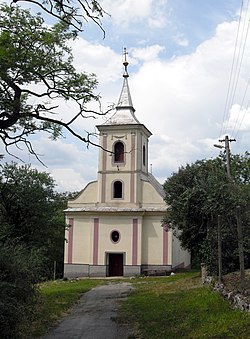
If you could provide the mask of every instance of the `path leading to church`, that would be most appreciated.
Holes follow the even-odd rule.
[[[118,302],[129,294],[132,288],[131,284],[127,282],[122,282],[120,283],[109,283],[109,284],[97,287],[84,294],[79,303],[72,311],[69,316],[65,317],[59,324],[59,325],[44,336],[44,339],[53,339],[57,338],[64,339],[113,339],[127,339],[129,336],[127,327],[116,322],[118,306]]]

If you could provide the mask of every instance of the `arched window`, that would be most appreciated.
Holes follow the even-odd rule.
[[[143,163],[144,167],[146,163],[146,154],[145,145],[143,145]]]
[[[114,162],[124,162],[124,144],[121,142],[116,142],[114,148]]]
[[[120,181],[115,181],[113,185],[113,198],[122,198],[122,182]]]

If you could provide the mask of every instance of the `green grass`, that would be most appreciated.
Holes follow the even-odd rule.
[[[122,302],[122,318],[136,329],[136,333],[135,338],[169,338],[196,338],[250,338],[250,314],[231,309],[228,302],[222,299],[220,295],[214,292],[209,287],[202,287],[197,273],[189,273],[187,274],[178,274],[172,277],[142,279],[134,283],[135,289],[126,301]]]
[[[174,276],[168,277],[156,277],[140,278],[129,280],[135,287],[129,297],[121,302],[121,310],[117,321],[127,322],[132,330],[130,338],[171,339],[188,338],[186,339],[213,338],[219,339],[236,338],[250,338],[250,314],[231,309],[229,303],[223,299],[220,295],[214,292],[208,287],[201,286],[201,280],[198,273],[195,272],[179,273]],[[82,294],[96,286],[105,283],[110,283],[111,281],[100,280],[96,279],[85,279],[76,281],[61,281],[44,283],[39,286],[41,297],[37,319],[30,327],[29,338],[35,338],[41,336],[77,302]]]
[[[38,337],[42,335],[53,325],[78,301],[82,294],[86,292],[92,288],[103,283],[103,280],[89,279],[81,279],[83,280],[63,281],[52,281],[40,284],[38,287],[41,295],[40,300],[38,307],[38,311],[36,315],[36,320],[31,324],[30,328],[29,337],[33,338]]]

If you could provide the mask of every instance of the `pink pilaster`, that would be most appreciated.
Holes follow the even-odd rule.
[[[68,263],[71,264],[72,264],[73,248],[73,234],[74,224],[74,220],[73,218],[69,218],[69,226],[68,243]]]
[[[99,237],[99,220],[98,218],[94,218],[94,228],[93,245],[93,265],[98,265],[98,253]]]
[[[133,203],[135,202],[135,173],[134,175],[136,161],[135,156],[136,155],[135,152],[135,134],[132,134],[131,137],[131,167],[130,184],[130,202]]]
[[[138,219],[133,219],[133,223],[132,238],[132,265],[137,265],[138,253]]]
[[[101,201],[103,204],[106,200],[106,178],[107,160],[107,153],[106,151],[102,151],[102,173],[101,190]],[[105,134],[103,137],[103,149],[106,150],[107,148],[107,137]]]
[[[168,265],[168,232],[169,234],[167,225],[166,224],[163,228],[163,265]]]

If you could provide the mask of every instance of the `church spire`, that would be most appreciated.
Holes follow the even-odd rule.
[[[123,63],[124,67],[123,79],[124,77],[123,85],[119,100],[116,108],[118,109],[123,108],[128,108],[134,112],[135,110],[133,106],[132,99],[130,93],[128,82],[128,78],[129,76],[128,71],[127,69],[129,64],[127,60],[127,56],[128,54],[126,48],[124,48],[124,59]]]
[[[135,111],[132,101],[129,88],[128,81],[129,74],[127,69],[129,64],[127,60],[127,53],[128,55],[126,48],[124,48],[124,54],[123,52],[124,59],[123,63],[124,67],[123,79],[123,84],[121,92],[115,112],[111,118],[105,122],[105,125],[130,124],[140,124],[134,113]]]

